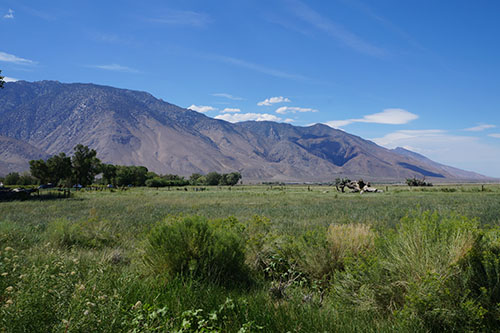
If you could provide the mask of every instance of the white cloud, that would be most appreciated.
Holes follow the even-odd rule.
[[[417,139],[422,140],[425,138],[432,139],[437,139],[443,137],[447,132],[443,130],[398,130],[400,131],[393,132],[386,135],[384,137],[372,139],[375,143],[390,148],[394,148],[402,145],[402,142],[409,141]],[[405,143],[406,146],[409,143]]]
[[[228,99],[233,100],[239,101],[244,100],[243,98],[231,95],[232,94],[224,93],[215,93],[210,95],[217,97],[223,97]]]
[[[6,13],[3,17],[7,19],[13,19],[14,17],[14,11],[11,9],[9,9],[7,15]]]
[[[338,120],[326,122],[325,124],[332,127],[337,128],[345,126],[355,122],[368,123],[387,124],[396,125],[407,124],[413,120],[418,119],[418,115],[414,114],[403,109],[394,108],[392,109],[386,109],[382,112],[364,116],[363,118],[357,119]]]
[[[289,107],[285,106],[277,109],[275,112],[279,114],[283,114],[301,112],[301,113],[306,112],[318,112],[318,110],[310,108],[293,107]]]
[[[217,119],[224,120],[232,123],[252,120],[255,121],[273,121],[277,122],[282,120],[282,119],[271,114],[250,113],[238,114],[231,114],[225,113],[227,114],[218,115],[214,118]]]
[[[209,111],[213,111],[217,109],[211,106],[198,106],[193,104],[186,109],[188,109],[199,112],[204,113]]]
[[[8,77],[4,77],[4,81],[7,82],[15,82],[19,80],[14,78]]]
[[[151,22],[161,23],[163,24],[183,26],[203,27],[212,22],[212,20],[208,14],[190,11],[175,10],[169,9],[164,15],[158,18],[150,19]]]
[[[36,64],[37,63],[31,60],[27,59],[26,59],[10,54],[4,52],[0,52],[0,61],[7,62],[24,65]]]
[[[223,113],[237,113],[241,112],[241,109],[237,108],[226,108],[221,111]]]
[[[500,138],[500,133],[493,133],[488,135],[491,137],[496,138]]]
[[[265,99],[265,100],[258,103],[256,104],[259,106],[269,106],[273,104],[287,102],[291,102],[291,100],[282,96],[278,96],[280,97],[273,97]]]
[[[477,126],[465,129],[465,131],[478,132],[483,131],[487,129],[497,128],[496,127],[496,125],[488,124],[479,124],[481,125],[477,125]]]
[[[90,65],[86,67],[100,69],[111,71],[121,72],[134,73],[139,73],[139,71],[135,69],[117,64],[113,63],[114,64],[100,65]]]

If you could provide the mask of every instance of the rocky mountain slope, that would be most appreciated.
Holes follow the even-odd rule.
[[[400,181],[407,177],[423,177],[447,180],[467,179],[472,180],[483,180],[484,176],[440,165],[424,158],[389,150],[354,135],[319,124],[307,127],[299,127],[288,124],[269,122],[244,122],[234,124],[211,118],[197,112],[181,108],[158,99],[147,93],[90,84],[65,84],[53,81],[30,82],[21,81],[6,84],[0,95],[0,135],[20,143],[18,150],[9,142],[9,154],[5,154],[8,140],[0,141],[0,174],[5,173],[16,166],[23,170],[27,160],[61,152],[71,154],[73,147],[79,143],[95,148],[101,160],[121,165],[143,165],[156,172],[189,175],[194,172],[206,173],[212,171],[223,172],[240,171],[246,181],[329,181],[340,176],[373,180]],[[19,156],[14,158],[13,152],[18,152]],[[4,167],[5,163],[11,163],[9,168]],[[12,164],[15,158],[17,165]]]

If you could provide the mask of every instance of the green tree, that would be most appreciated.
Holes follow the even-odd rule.
[[[0,88],[3,88],[4,82],[5,84],[4,78],[5,77],[1,75],[1,71],[2,72],[0,69]]]
[[[15,172],[10,172],[12,173],[7,174],[4,181],[5,185],[19,185],[20,177],[19,173]]]
[[[48,168],[49,180],[51,183],[56,184],[61,183],[59,182],[69,183],[72,175],[72,165],[71,158],[64,153],[60,153],[59,155],[55,155],[49,158],[46,162],[47,168]]]
[[[29,162],[30,166],[30,172],[32,176],[38,179],[41,184],[45,184],[49,182],[50,175],[48,166],[47,166],[46,162],[42,159],[38,160],[32,160]]]
[[[209,185],[219,185],[220,181],[222,176],[219,173],[215,172],[210,172],[205,176],[206,178],[206,184]]]
[[[189,181],[191,185],[203,185],[205,181],[205,177],[202,174],[198,173],[194,173],[190,176]]]
[[[19,180],[19,185],[36,185],[37,183],[37,179],[32,176],[29,172],[25,172],[21,174]]]
[[[96,156],[97,154],[95,150],[81,144],[78,144],[74,149],[74,154],[72,158],[73,174],[74,180],[77,184],[81,184],[82,186],[86,186],[91,185],[93,181],[96,174],[98,174],[101,168],[100,165],[101,165],[100,161]]]
[[[238,182],[242,177],[240,173],[238,172],[234,172],[227,174],[223,174],[219,183],[221,185],[226,185],[233,186],[237,184]]]
[[[116,182],[117,166],[116,166],[112,164],[102,164],[101,167],[102,176],[104,184],[116,184]]]

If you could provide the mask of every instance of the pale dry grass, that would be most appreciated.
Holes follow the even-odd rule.
[[[374,242],[376,235],[371,229],[369,225],[359,224],[333,224],[328,227],[327,238],[332,259],[341,264],[342,265],[347,257],[357,257],[369,251],[374,248]]]

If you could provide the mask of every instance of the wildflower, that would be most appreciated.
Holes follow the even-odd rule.
[[[89,314],[89,310],[85,310],[84,313],[85,317],[86,316]]]
[[[13,251],[15,250],[11,247],[6,247],[5,250],[6,252]]]
[[[96,304],[89,301],[90,302],[86,302],[86,305],[89,306],[94,307]]]
[[[85,286],[83,284],[79,284],[75,286],[77,287],[77,289],[81,291],[85,290]]]
[[[10,286],[6,288],[7,293],[8,292],[12,292],[14,288],[11,286]]]
[[[13,301],[10,299],[8,299],[5,303],[4,307],[9,307],[12,303],[13,305]]]
[[[72,276],[76,274],[76,272],[75,271],[71,271],[70,275],[72,275]]]
[[[6,277],[8,274],[9,273],[5,272],[1,274],[2,277]]]

